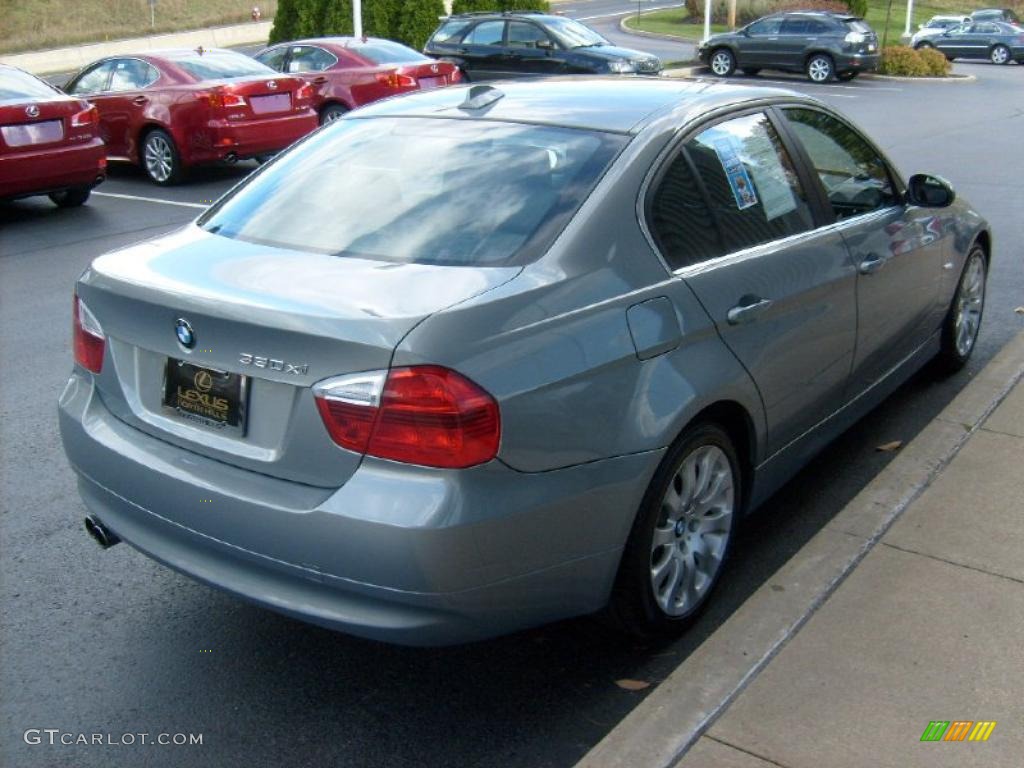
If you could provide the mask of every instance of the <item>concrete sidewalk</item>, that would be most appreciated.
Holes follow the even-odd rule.
[[[686,768],[799,768],[885,766],[976,766],[1018,768],[1024,761],[1024,520],[1024,383],[1019,382],[932,484],[903,514],[840,587],[677,764]],[[919,741],[931,721],[996,721],[988,742]],[[848,518],[835,527],[854,538],[870,532]]]
[[[876,478],[726,621],[578,764],[577,768],[828,768],[972,766],[1024,766],[1024,455],[1024,331],[1014,338]],[[931,722],[996,722],[988,739],[957,741],[921,741]]]

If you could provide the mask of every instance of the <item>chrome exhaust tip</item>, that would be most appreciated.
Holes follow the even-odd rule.
[[[224,162],[232,165],[238,162],[238,155],[234,152],[229,152],[224,158]]]
[[[111,547],[120,542],[120,539],[108,529],[96,518],[92,516],[87,516],[84,520],[84,526],[86,531],[102,548],[106,549]]]

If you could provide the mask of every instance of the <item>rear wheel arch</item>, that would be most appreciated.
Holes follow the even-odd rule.
[[[135,149],[136,159],[141,167],[144,163],[144,159],[143,154],[145,141],[148,134],[156,130],[161,130],[173,139],[175,138],[169,127],[156,122],[147,122],[143,124],[138,133],[137,142]]]
[[[707,406],[690,419],[680,432],[680,436],[694,425],[702,423],[711,423],[721,428],[731,439],[740,463],[741,485],[743,492],[741,504],[745,505],[752,483],[754,466],[756,462],[757,434],[754,425],[753,417],[745,407],[735,400],[719,400]],[[740,513],[744,511],[741,505]]]
[[[987,270],[991,264],[991,234],[986,230],[982,228],[975,237],[974,243],[981,247],[984,253]]]

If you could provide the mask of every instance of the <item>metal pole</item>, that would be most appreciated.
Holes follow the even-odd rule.
[[[893,0],[889,0],[887,7],[884,30],[883,31],[882,48],[887,47],[887,39],[890,20],[892,10]]]
[[[704,30],[703,41],[709,39],[711,35],[712,0],[705,0],[705,7]]]
[[[363,38],[362,15],[362,0],[353,0],[353,20],[354,36],[357,38]]]
[[[907,7],[906,21],[905,30],[905,35],[910,37],[911,33],[914,0],[908,0]]]
[[[736,25],[737,5],[737,0],[729,0],[728,9],[728,18],[727,23],[730,29],[735,29]]]

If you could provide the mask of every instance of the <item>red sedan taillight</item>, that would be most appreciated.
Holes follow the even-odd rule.
[[[314,395],[319,412],[332,439],[343,448],[372,456],[402,462],[442,468],[464,468],[487,462],[496,456],[500,440],[500,415],[497,403],[487,392],[457,372],[438,366],[426,365],[336,377],[314,386]]]
[[[99,116],[98,109],[94,106],[90,106],[86,109],[81,111],[71,116],[70,121],[71,126],[77,128],[87,127],[91,125],[96,125],[99,121]]]
[[[390,88],[413,88],[418,86],[418,81],[413,76],[392,71],[388,72],[376,73],[376,81]]]
[[[243,95],[230,91],[223,87],[220,87],[212,91],[206,91],[195,94],[198,99],[205,102],[211,107],[219,109],[224,108],[240,108],[246,106],[246,101]]]
[[[314,94],[314,87],[309,83],[304,83],[295,91],[295,97],[297,101],[307,100],[312,98]]]
[[[77,363],[88,370],[97,374],[101,372],[105,349],[105,336],[98,322],[92,313],[76,294],[73,303],[73,336],[74,358]]]

